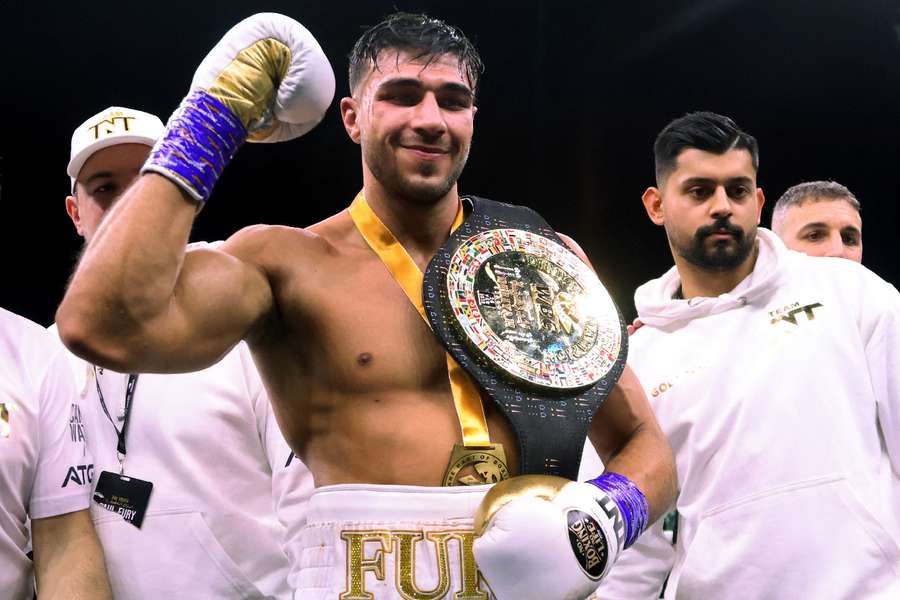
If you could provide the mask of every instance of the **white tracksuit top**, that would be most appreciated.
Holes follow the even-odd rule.
[[[676,456],[680,493],[676,504],[681,518],[675,547],[663,537],[659,521],[622,557],[596,595],[604,599],[656,598],[667,573],[672,570],[665,597],[695,600],[845,600],[900,599],[900,293],[864,267],[843,259],[810,257],[788,250],[772,232],[759,229],[759,255],[753,272],[732,291],[715,298],[671,299],[680,284],[676,268],[638,288],[634,299],[644,326],[632,336],[628,361],[641,381]]]

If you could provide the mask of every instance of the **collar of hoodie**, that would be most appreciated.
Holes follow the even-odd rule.
[[[649,281],[638,288],[635,293],[635,305],[640,319],[644,324],[659,327],[678,321],[695,319],[729,310],[738,309],[753,303],[773,290],[782,274],[788,250],[777,236],[767,229],[757,228],[757,240],[759,251],[753,271],[732,290],[716,297],[696,297],[686,300],[673,298],[682,283],[677,268],[673,267],[659,278]]]

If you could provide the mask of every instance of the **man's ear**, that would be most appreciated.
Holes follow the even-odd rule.
[[[360,133],[358,120],[359,114],[359,106],[356,100],[351,97],[343,97],[340,102],[340,110],[343,123],[346,131],[353,142],[359,144],[360,142]]]
[[[762,211],[765,201],[765,197],[762,188],[757,188],[757,193],[756,191],[758,207],[757,222],[758,226],[761,222],[761,217]]]
[[[81,224],[80,212],[76,198],[70,194],[65,200],[66,211],[73,223],[79,235],[84,236],[84,233]]]
[[[642,195],[642,201],[646,211],[651,221],[655,224],[660,226],[664,225],[664,217],[662,209],[662,198],[659,189],[655,187],[648,187]]]

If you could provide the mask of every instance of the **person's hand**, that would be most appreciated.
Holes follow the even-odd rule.
[[[625,526],[615,503],[604,491],[593,485],[545,475],[524,475],[505,480],[495,485],[484,498],[476,514],[473,552],[480,572],[498,600],[540,599],[545,600],[584,599],[595,590],[623,548]]]
[[[635,318],[632,324],[626,325],[626,329],[629,336],[634,334],[639,328],[643,326],[643,324],[640,318]]]

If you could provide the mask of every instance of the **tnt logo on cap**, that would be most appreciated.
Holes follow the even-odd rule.
[[[126,114],[121,111],[112,111],[100,121],[94,125],[88,127],[89,131],[93,133],[93,137],[95,140],[118,133],[124,133],[129,131],[129,121],[136,120],[135,116]]]
[[[165,128],[162,121],[154,115],[142,111],[120,107],[110,107],[88,119],[75,130],[72,137],[70,157],[67,172],[72,179],[73,190],[75,180],[85,162],[96,152],[104,148],[119,144],[132,143],[144,144],[152,147]]]

